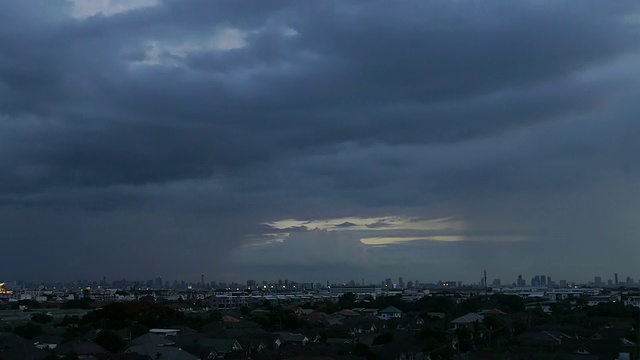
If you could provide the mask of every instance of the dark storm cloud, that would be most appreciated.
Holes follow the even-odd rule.
[[[304,3],[284,1],[217,2],[169,0],[107,16],[72,17],[73,4],[58,0],[29,2],[15,0],[0,4],[0,204],[8,222],[21,215],[37,223],[59,211],[55,221],[42,221],[60,258],[69,249],[100,247],[102,259],[117,259],[123,248],[101,249],[111,231],[139,251],[168,260],[179,244],[190,244],[208,251],[184,252],[179,264],[187,271],[201,272],[209,257],[234,248],[251,238],[286,231],[261,224],[284,219],[315,219],[404,215],[419,218],[460,217],[467,221],[467,234],[518,233],[545,241],[561,232],[582,233],[571,212],[557,213],[550,204],[570,192],[593,206],[594,193],[637,177],[640,128],[634,117],[638,110],[638,6],[635,2],[466,2],[330,2]],[[14,226],[4,235],[7,240],[43,236]],[[621,215],[636,208],[622,200],[610,212]],[[89,216],[97,225],[85,228],[76,222]],[[586,236],[568,243],[597,243]],[[57,231],[60,221],[77,230]],[[561,224],[544,231],[555,216]],[[43,252],[35,255],[44,266],[48,263]],[[383,222],[368,224],[368,228],[385,228]],[[285,232],[305,232],[308,228],[291,228]],[[393,249],[411,251],[406,243]],[[347,230],[351,222],[336,225]]]
[[[379,220],[373,223],[367,224],[366,227],[369,228],[382,228],[390,226],[384,219],[380,220]]]
[[[342,228],[347,228],[357,226],[357,225],[351,222],[345,222],[335,225],[335,227]]]

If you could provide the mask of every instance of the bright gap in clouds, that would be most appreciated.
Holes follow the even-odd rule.
[[[424,219],[412,217],[396,216],[387,216],[385,217],[374,217],[370,218],[352,217],[318,220],[304,220],[288,219],[264,223],[264,224],[276,229],[284,230],[289,229],[311,229],[337,231],[374,230],[420,230],[431,231],[455,230],[462,231],[465,227],[463,221],[452,217],[447,217],[431,219]]]
[[[436,235],[432,236],[421,236],[417,237],[401,236],[377,237],[364,237],[360,240],[363,244],[371,246],[376,246],[397,244],[401,244],[416,241],[448,242],[476,241],[481,242],[490,242],[494,243],[503,242],[520,242],[529,240],[528,236],[514,235],[501,235],[481,236],[459,235]]]
[[[293,233],[326,232],[328,237],[332,232],[342,232],[355,234],[355,239],[359,239],[360,244],[374,247],[379,246],[408,243],[418,241],[441,242],[445,243],[469,241],[488,242],[517,242],[529,240],[526,236],[515,234],[493,234],[473,235],[469,234],[465,221],[452,217],[429,219],[416,218],[400,216],[388,216],[367,218],[352,217],[318,220],[300,220],[290,219],[264,223],[274,231],[262,234],[259,242],[252,245],[266,245],[285,242],[290,238]]]
[[[363,238],[360,240],[363,244],[368,245],[387,245],[392,244],[403,243],[413,241],[440,241],[445,242],[464,241],[468,239],[463,236],[451,235],[453,236],[441,236],[419,237],[375,237]]]
[[[144,58],[132,62],[131,65],[146,65],[150,66],[159,65],[180,67],[185,65],[185,59],[190,56],[217,51],[228,51],[242,48],[248,45],[246,38],[248,33],[239,29],[230,27],[216,29],[207,35],[181,39],[178,41],[164,41],[154,40],[148,41],[142,45],[144,54]]]
[[[150,7],[157,5],[160,0],[69,0],[73,3],[72,11],[72,15],[77,18],[85,18],[96,15],[101,13],[105,16],[109,16],[139,8]]]
[[[369,218],[355,217],[348,217],[332,219],[314,220],[304,220],[289,219],[264,223],[275,231],[263,234],[261,244],[266,245],[273,244],[275,239],[279,242],[287,241],[291,234],[297,232],[347,232],[356,234],[356,240],[360,235],[360,243],[369,246],[374,246],[405,243],[412,241],[437,241],[441,242],[464,241],[469,239],[462,234],[466,228],[463,221],[452,217],[428,219],[402,216],[386,216]],[[372,231],[380,235],[372,236]]]

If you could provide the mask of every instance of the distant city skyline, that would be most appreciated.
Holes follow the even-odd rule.
[[[8,283],[17,282],[46,283],[59,282],[63,283],[78,282],[104,283],[108,284],[119,283],[123,281],[130,282],[152,283],[153,285],[162,286],[166,283],[172,284],[178,282],[187,285],[195,285],[219,283],[233,283],[244,284],[250,282],[261,284],[265,282],[272,284],[280,282],[311,283],[354,285],[371,285],[386,286],[390,288],[399,287],[408,283],[432,284],[452,282],[467,285],[484,285],[482,275],[476,281],[450,278],[442,279],[434,279],[415,277],[406,277],[400,276],[396,278],[390,277],[377,279],[364,277],[357,279],[322,279],[294,278],[287,276],[272,278],[262,278],[252,277],[244,279],[233,279],[217,278],[213,275],[207,276],[202,272],[198,278],[173,278],[160,275],[152,278],[130,277],[120,277],[112,278],[105,276],[93,279],[83,278],[58,279],[54,280],[20,279],[0,279]],[[506,277],[487,276],[488,286],[496,286],[496,281],[500,281],[498,286],[539,286],[543,287],[552,284],[556,286],[569,283],[602,285],[613,286],[636,282],[637,277],[629,275],[624,277],[616,283],[616,272],[610,277],[596,275],[591,277],[585,276],[579,279],[564,277],[553,277],[545,275],[532,275],[527,279],[523,274],[516,275],[513,279]],[[213,279],[205,282],[204,277]],[[521,275],[524,283],[519,283]]]

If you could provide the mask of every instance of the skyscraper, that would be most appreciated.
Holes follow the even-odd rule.
[[[531,281],[531,286],[532,286],[536,287],[541,285],[541,280],[539,275],[536,275]]]
[[[486,268],[483,272],[483,282],[485,290],[485,297],[488,293],[488,290],[487,285],[488,287],[487,281],[487,277]]]
[[[247,279],[246,284],[247,289],[251,289],[251,290],[256,288],[256,281],[254,280],[248,280]]]
[[[616,272],[614,275],[614,279],[615,285],[619,285],[618,275]]]

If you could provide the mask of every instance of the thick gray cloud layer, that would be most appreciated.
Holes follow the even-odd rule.
[[[124,8],[116,1],[102,13],[86,16],[89,7],[59,0],[28,1],[11,0],[0,3],[0,238],[10,256],[0,265],[0,274],[6,278],[153,277],[196,279],[202,271],[210,278],[241,280],[258,276],[340,280],[393,276],[474,281],[483,268],[507,280],[519,273],[583,279],[617,272],[636,277],[633,258],[638,251],[640,122],[637,117],[640,92],[640,8],[636,1],[602,2],[490,1],[323,2],[268,1],[228,2],[169,0]],[[463,229],[426,234],[464,237],[464,241],[420,240],[379,247],[361,244],[360,238],[373,236],[344,219],[333,232],[303,228],[282,230],[292,234],[282,242],[271,242],[275,229],[261,224],[286,219],[310,220],[384,217],[423,218],[453,217],[465,223]],[[384,221],[366,226],[387,236],[415,236],[411,231],[387,232]]]

